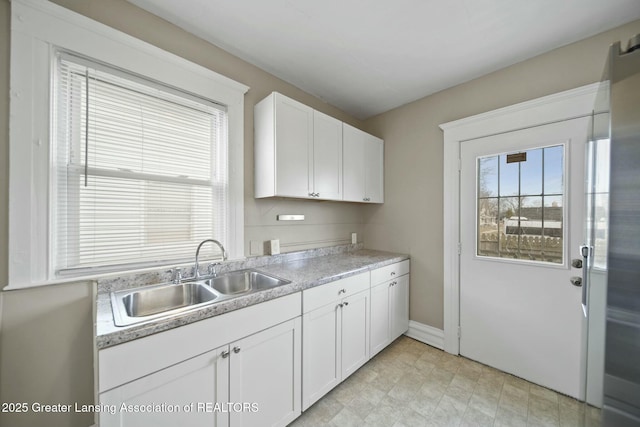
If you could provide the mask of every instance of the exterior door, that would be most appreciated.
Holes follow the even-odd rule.
[[[571,267],[571,259],[580,258],[580,246],[583,242],[585,145],[587,140],[588,118],[580,118],[518,131],[461,142],[460,209],[460,354],[530,381],[575,397],[581,397],[582,327],[581,288],[572,284],[571,277],[581,276],[581,270]]]

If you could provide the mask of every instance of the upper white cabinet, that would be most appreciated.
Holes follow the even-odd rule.
[[[255,194],[257,198],[274,196],[336,200],[342,200],[342,122],[296,101],[275,92],[256,105],[254,114],[255,132]]]
[[[342,122],[334,118],[320,112],[314,110],[313,156],[312,191],[318,199],[342,200],[343,182],[343,133]]]
[[[304,198],[312,197],[310,189],[310,173],[313,169],[313,109],[278,93],[273,93],[256,105],[254,110],[255,166],[255,194],[256,198],[278,196]]]
[[[281,94],[275,92],[256,104],[254,111],[255,198],[274,197],[273,196],[329,200],[339,200],[382,203],[383,152],[381,140],[356,129],[336,119]],[[345,163],[344,158],[347,154],[343,145],[343,133],[348,127],[368,137],[367,142],[375,141],[374,145],[368,144],[359,146],[358,159],[362,165]],[[352,167],[359,167],[362,175],[361,189],[351,191],[355,196],[346,199],[343,192],[348,188],[343,178],[347,174],[353,175]],[[352,147],[350,157],[354,156]]]
[[[343,200],[348,201],[371,203],[384,203],[384,198],[384,143],[382,139],[378,138],[347,124],[343,122]]]

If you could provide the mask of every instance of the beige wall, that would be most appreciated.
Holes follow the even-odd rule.
[[[0,402],[20,402],[50,404],[93,404],[93,333],[92,310],[94,297],[93,288],[90,284],[77,283],[20,291],[2,292],[3,314],[1,335],[0,382]],[[0,413],[0,426],[34,426],[87,427],[93,423],[93,415],[89,413],[36,413],[30,410],[26,413]]]
[[[438,126],[443,123],[595,82],[600,80],[609,44],[622,39],[624,46],[631,36],[640,32],[640,21],[636,21],[613,30],[555,50],[414,102],[367,120],[365,129],[385,139],[385,204],[381,206],[366,206],[365,211],[365,238],[367,247],[410,253],[411,260],[410,316],[412,320],[441,329],[443,325],[443,144],[443,134]]]

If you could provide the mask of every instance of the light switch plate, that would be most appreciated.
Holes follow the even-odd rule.
[[[351,233],[351,243],[353,244],[357,244],[357,233],[353,232],[355,233]]]

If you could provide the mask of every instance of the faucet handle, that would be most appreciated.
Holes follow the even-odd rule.
[[[180,284],[183,278],[182,269],[181,267],[175,267],[171,269],[166,272],[173,274],[172,275],[171,279],[174,284]]]
[[[218,262],[214,262],[209,264],[208,263],[207,270],[209,275],[216,276],[216,266],[220,265],[222,263]]]

